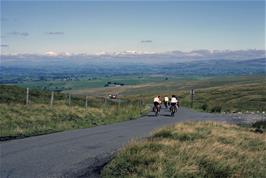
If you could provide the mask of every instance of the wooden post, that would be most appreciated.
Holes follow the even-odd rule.
[[[30,104],[29,103],[29,88],[27,88],[26,93],[26,105]]]
[[[51,94],[50,106],[52,107],[53,106],[54,96],[54,91],[52,91]]]
[[[88,105],[88,96],[86,96],[85,106],[87,109]]]
[[[139,100],[139,111],[141,115],[142,106],[141,101],[142,100]]]
[[[193,88],[191,91],[191,108],[193,108],[193,104],[194,100],[195,90]]]
[[[70,107],[71,103],[71,94],[69,94],[68,100],[68,104]]]

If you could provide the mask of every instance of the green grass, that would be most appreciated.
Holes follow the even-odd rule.
[[[123,83],[126,85],[135,85],[144,84],[148,83],[161,82],[165,80],[165,76],[154,76],[144,75],[146,76],[138,75],[127,75],[123,76],[102,77],[93,78],[95,79],[87,78],[81,78],[78,80],[65,81],[61,80],[41,81],[32,81],[20,83],[16,84],[21,87],[27,87],[41,89],[46,89],[53,90],[58,89],[69,90],[90,89],[95,88],[99,88],[104,87],[105,84],[110,81],[113,82]],[[168,77],[168,81],[173,81],[177,79],[180,79],[180,77]]]
[[[88,108],[85,107],[85,97],[80,97],[72,96],[70,107],[67,104],[67,98],[64,94],[56,93],[55,98],[55,102],[52,108],[49,104],[50,92],[35,90],[30,90],[30,105],[25,105],[25,90],[26,89],[12,86],[0,86],[0,139],[2,140],[25,137],[56,132],[61,131],[82,128],[86,128],[134,119],[139,117],[148,110],[148,107],[144,105],[140,105],[138,100],[132,98],[123,99],[121,103],[110,100],[103,101],[103,98],[89,97]]]
[[[241,112],[248,111],[266,111],[266,80],[262,81],[258,82],[259,81],[254,81],[251,83],[230,83],[226,85],[218,85],[214,87],[204,88],[200,88],[196,90],[196,94],[194,98],[194,108],[209,112],[236,112],[243,111]],[[190,104],[190,95],[181,95],[187,106]]]
[[[55,100],[53,108],[49,107],[51,92],[34,89],[30,89],[30,106],[25,106],[26,89],[14,86],[0,85],[0,107],[1,137],[6,137],[27,136],[78,128],[84,128],[104,124],[127,120],[131,118],[136,118],[149,109],[139,105],[140,99],[145,104],[149,104],[153,102],[153,97],[157,95],[168,96],[175,94],[180,97],[181,106],[190,107],[190,91],[193,87],[196,91],[193,108],[194,109],[207,112],[227,112],[250,111],[266,111],[266,81],[265,76],[240,76],[236,77],[230,76],[227,77],[189,78],[175,76],[166,81],[163,76],[151,76],[138,79],[138,76],[126,76],[124,77],[118,76],[111,80],[118,82],[128,81],[138,85],[130,85],[122,87],[93,88],[69,91],[62,93],[55,93]],[[104,96],[110,93],[119,94],[119,97],[124,101],[119,107],[123,107],[124,112],[120,110],[116,111],[119,104],[110,100],[105,103],[109,106],[104,106]],[[84,109],[85,103],[85,95],[89,96],[88,109]],[[72,93],[71,106],[68,106],[68,93]],[[70,117],[79,118],[74,121],[63,120],[62,118],[72,118]],[[97,111],[105,115],[98,118]],[[90,123],[91,120],[95,121],[95,124]],[[26,121],[30,124],[21,124]],[[78,82],[85,86],[81,81],[75,81]]]
[[[164,96],[170,96],[173,94],[177,95],[180,98],[181,106],[190,107],[191,105],[191,99],[190,90],[193,88],[196,92],[194,99],[193,108],[197,110],[208,112],[223,112],[256,111],[266,111],[266,80],[265,76],[244,76],[236,77],[228,76],[230,77],[225,77],[203,78],[195,80],[190,79],[188,80],[179,80],[175,82],[171,81],[129,88],[122,90],[120,94],[122,95],[142,98],[146,103],[151,102],[153,97],[157,95]]]
[[[36,104],[28,106],[17,104],[8,105],[6,104],[0,104],[0,128],[1,132],[0,137],[3,139],[23,137],[44,134],[73,129],[95,127],[95,126],[109,124],[138,118],[144,110],[145,108],[141,109],[136,106],[132,104],[118,106],[116,105],[110,105],[106,107],[98,107],[100,108],[92,107],[87,108],[76,106],[71,107],[64,105],[59,105],[52,107],[42,104]]]
[[[262,134],[258,134],[251,132],[249,128],[245,128],[234,125],[230,125],[221,123],[209,122],[188,122],[174,125],[157,130],[151,137],[141,140],[133,141],[123,148],[114,158],[110,163],[106,165],[102,172],[102,177],[114,178],[123,177],[139,177],[161,178],[170,177],[214,177],[265,177],[266,173],[266,133]]]

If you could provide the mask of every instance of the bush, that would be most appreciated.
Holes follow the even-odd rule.
[[[262,121],[258,121],[252,124],[252,127],[255,128],[266,129],[266,120],[260,120]]]
[[[204,111],[206,111],[208,108],[208,104],[204,103],[205,104],[201,105],[201,109]]]
[[[211,108],[210,112],[215,113],[213,112],[220,113],[222,111],[222,107],[220,106],[215,106]]]

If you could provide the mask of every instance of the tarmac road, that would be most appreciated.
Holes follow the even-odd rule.
[[[1,178],[27,178],[78,177],[99,177],[101,168],[109,161],[114,153],[131,139],[149,136],[152,130],[161,127],[165,125],[172,124],[176,122],[194,120],[203,120],[230,121],[229,117],[224,116],[217,114],[203,113],[192,111],[186,108],[180,108],[174,117],[169,117],[170,114],[167,110],[163,109],[158,117],[154,117],[153,113],[138,119],[110,125],[100,126],[92,128],[69,131],[27,138],[3,142],[0,145],[1,154],[0,167]]]

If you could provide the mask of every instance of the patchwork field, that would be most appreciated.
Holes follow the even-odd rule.
[[[52,90],[78,90],[82,89],[103,88],[107,84],[109,83],[114,85],[118,84],[129,85],[136,85],[149,83],[153,83],[162,82],[166,80],[169,81],[175,81],[183,78],[187,78],[188,77],[179,77],[171,76],[171,77],[163,75],[143,75],[139,74],[141,75],[133,75],[113,76],[109,76],[89,77],[69,78],[64,79],[35,81],[28,81],[16,84],[17,86],[35,88],[39,89]],[[188,78],[193,78],[194,77],[190,77]]]

